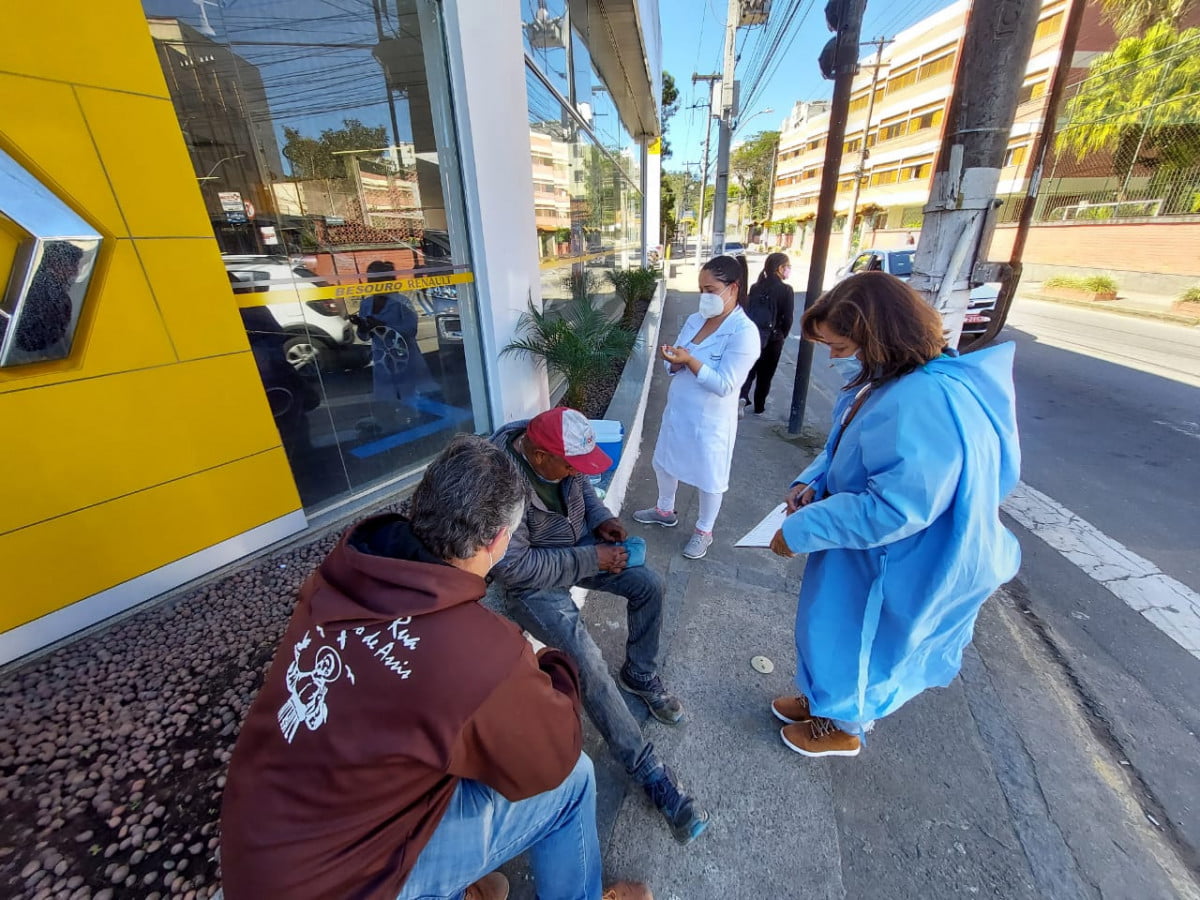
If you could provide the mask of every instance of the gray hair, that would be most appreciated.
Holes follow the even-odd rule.
[[[507,454],[484,438],[464,434],[456,436],[430,464],[411,498],[409,514],[412,531],[433,554],[444,560],[472,558],[481,548],[492,542],[503,528],[515,529],[524,515],[529,490],[527,481]]]

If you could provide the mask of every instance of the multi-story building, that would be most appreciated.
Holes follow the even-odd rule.
[[[859,178],[858,221],[871,229],[896,231],[919,230],[929,191],[933,165],[941,143],[945,112],[951,94],[968,4],[958,1],[898,34],[884,49],[877,67],[875,52],[864,57],[852,89],[837,199],[835,228],[840,231],[849,219],[855,178]],[[829,112],[826,104],[799,103],[781,127],[771,214],[774,240],[788,247],[802,242],[816,211],[829,126]],[[1057,64],[1067,0],[1044,0],[1001,177],[1002,190],[1018,195],[1028,171],[1030,146],[1041,128],[1050,74]]]
[[[530,300],[561,273],[642,260],[647,234],[656,235],[661,41],[656,0],[400,0],[372,4],[218,3],[183,0],[62,0],[13,19],[0,38],[0,100],[0,284],[0,419],[6,428],[9,477],[0,491],[0,565],[6,573],[0,624],[1,664],[231,562],[393,493],[458,431],[484,432],[549,405],[546,374],[530,361],[502,354]],[[418,327],[388,359],[391,370],[420,369],[409,390],[385,381],[348,316],[383,292],[417,311]]]

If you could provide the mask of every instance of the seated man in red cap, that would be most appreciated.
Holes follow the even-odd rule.
[[[582,622],[569,590],[574,586],[611,593],[627,599],[628,635],[625,660],[619,675],[620,687],[643,700],[657,720],[674,725],[683,719],[682,703],[665,688],[658,673],[664,590],[662,577],[644,567],[627,567],[626,530],[597,497],[587,476],[607,471],[612,461],[597,445],[589,421],[578,411],[558,406],[531,419],[502,426],[491,441],[507,452],[530,483],[532,498],[504,556],[491,572],[510,616],[537,639],[570,654],[580,668],[584,706],[612,752],[666,818],[676,839],[686,844],[698,837],[708,825],[708,813],[678,785],[671,771],[661,763],[628,708],[599,649]]]

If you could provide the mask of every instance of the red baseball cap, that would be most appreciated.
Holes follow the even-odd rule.
[[[594,432],[587,418],[576,410],[564,407],[557,407],[535,416],[528,424],[525,437],[538,449],[566,459],[569,464],[582,473],[589,475],[601,474],[612,466],[612,459],[597,446]]]

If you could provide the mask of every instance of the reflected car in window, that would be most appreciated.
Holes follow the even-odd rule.
[[[224,255],[223,260],[235,294],[278,292],[283,298],[265,304],[280,331],[290,336],[282,347],[287,360],[297,371],[312,375],[338,367],[349,348],[355,344],[355,331],[348,319],[345,301],[310,296],[329,284],[298,261],[281,256]]]

